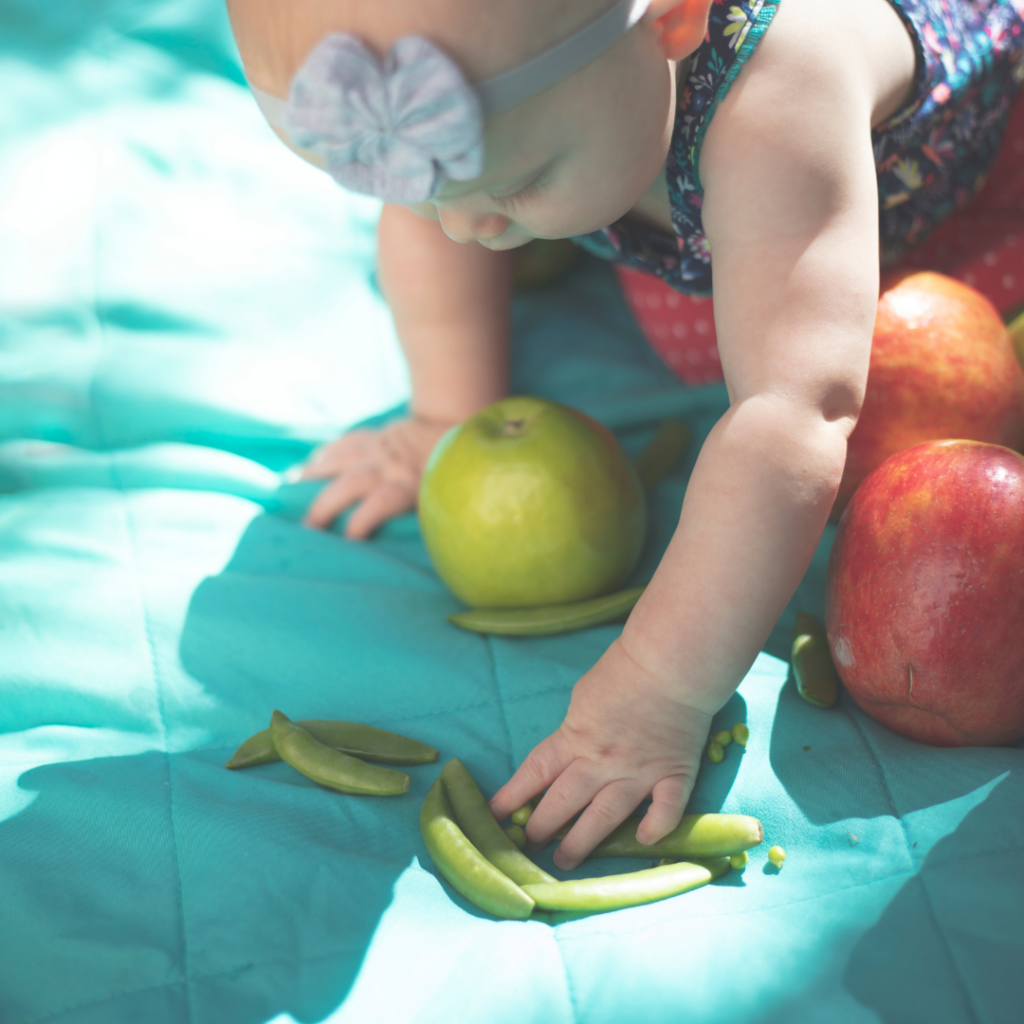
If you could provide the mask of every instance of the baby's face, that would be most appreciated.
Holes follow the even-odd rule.
[[[534,238],[560,238],[600,229],[627,213],[655,182],[664,164],[671,135],[674,107],[674,71],[659,47],[657,29],[649,15],[613,47],[582,70],[522,104],[488,120],[485,130],[485,170],[475,182],[448,182],[431,201],[411,207],[422,215],[439,220],[448,235],[459,242],[476,241],[494,250],[512,249]],[[353,32],[381,55],[402,35],[422,34],[435,41],[459,63],[471,81],[481,80],[520,64],[581,27],[610,6],[610,0],[534,0],[481,4],[479,0],[419,0],[382,5],[379,0],[293,0],[287,5],[268,0],[229,0],[229,9],[246,72],[253,85],[284,99],[292,77],[314,45],[329,32]],[[281,137],[299,154],[322,169],[324,161]]]

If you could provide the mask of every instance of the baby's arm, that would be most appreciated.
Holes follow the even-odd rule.
[[[506,394],[508,317],[512,274],[510,252],[492,252],[477,244],[459,244],[448,238],[438,221],[427,219],[404,207],[384,205],[379,228],[379,275],[382,291],[390,307],[411,377],[411,416],[380,431],[356,430],[319,450],[303,471],[303,478],[332,478],[308,509],[306,524],[325,528],[350,504],[361,502],[346,524],[346,537],[365,538],[383,521],[415,507],[421,471],[435,443],[447,429]]]
[[[871,104],[867,83],[854,61],[809,39],[787,52],[782,31],[775,46],[770,32],[728,95],[707,133],[700,168],[706,187],[704,218],[714,258],[716,325],[731,405],[703,446],[688,487],[679,524],[664,558],[620,637],[575,687],[563,725],[535,748],[491,804],[499,819],[546,787],[547,791],[526,829],[532,842],[543,843],[572,815],[583,812],[555,855],[560,867],[572,868],[649,793],[653,802],[637,832],[642,841],[655,841],[677,825],[692,788],[710,720],[742,679],[806,569],[827,519],[842,473],[846,447],[863,396],[877,296],[878,264],[876,179],[870,141]]]

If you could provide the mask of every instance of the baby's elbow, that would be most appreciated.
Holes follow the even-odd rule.
[[[857,424],[864,402],[865,392],[865,381],[839,378],[829,382],[822,393],[817,407],[821,417],[831,428],[840,432],[844,440],[848,439]]]

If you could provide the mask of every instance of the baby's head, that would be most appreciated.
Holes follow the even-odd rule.
[[[643,18],[599,56],[541,92],[487,118],[483,135],[483,163],[472,180],[444,179],[429,198],[406,204],[422,214],[440,220],[445,232],[458,241],[478,241],[492,249],[512,248],[535,238],[557,238],[594,231],[621,217],[650,189],[664,164],[675,114],[673,63],[693,51],[703,38],[711,0],[652,0]],[[474,86],[518,67],[588,26],[613,6],[610,0],[279,0],[228,0],[230,15],[247,76],[255,89],[283,99],[312,51],[334,32],[357,38],[374,56],[383,60],[397,40],[414,35],[431,41]],[[309,161],[326,168],[323,157],[302,149],[276,125],[280,137]]]

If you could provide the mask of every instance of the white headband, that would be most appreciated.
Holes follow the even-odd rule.
[[[570,37],[522,65],[472,86],[453,60],[428,40],[413,36],[399,38],[382,64],[355,35],[333,33],[319,41],[293,79],[287,101],[252,87],[253,96],[270,125],[286,133],[296,145],[323,156],[334,179],[347,188],[401,204],[424,202],[433,196],[446,180],[467,181],[479,176],[483,168],[483,125],[485,118],[516,106],[581,69],[616,43],[643,17],[652,0],[618,0],[608,11]]]

